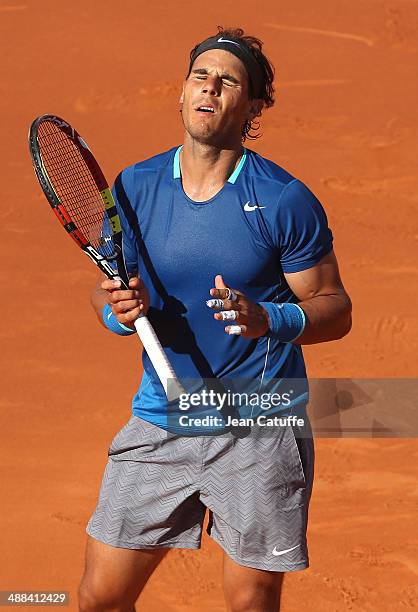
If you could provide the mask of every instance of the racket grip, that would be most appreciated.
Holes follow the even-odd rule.
[[[140,316],[134,323],[136,330],[145,350],[147,353],[152,363],[163,386],[169,402],[177,400],[181,394],[186,392],[180,383],[172,367],[150,322],[146,316]]]

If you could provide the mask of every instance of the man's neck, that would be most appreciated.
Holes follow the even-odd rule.
[[[183,188],[188,197],[195,201],[206,201],[218,193],[222,188],[235,169],[244,151],[240,142],[236,147],[224,149],[211,145],[195,141],[186,133],[185,141],[180,154],[180,162]]]

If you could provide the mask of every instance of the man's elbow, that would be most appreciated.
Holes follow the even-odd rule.
[[[338,334],[336,338],[335,339],[337,340],[342,338],[347,335],[350,331],[352,327],[352,319],[351,312],[348,317],[344,320],[339,328]]]
[[[348,295],[345,293],[345,306],[343,311],[341,314],[340,323],[338,326],[337,337],[334,339],[340,339],[347,335],[350,331],[352,327],[352,303]]]

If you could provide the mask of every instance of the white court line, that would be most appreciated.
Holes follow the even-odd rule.
[[[362,43],[370,47],[374,47],[374,42],[372,39],[362,36],[354,34],[342,32],[325,30],[313,28],[302,27],[280,24],[266,23],[265,26],[280,30],[315,34],[332,37],[345,39],[354,41]]]

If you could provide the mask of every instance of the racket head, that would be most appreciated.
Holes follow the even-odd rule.
[[[122,233],[120,221],[111,191],[100,167],[86,143],[72,126],[62,118],[48,113],[37,118],[32,122],[29,132],[29,149],[36,175],[46,197],[60,222],[70,236],[109,278],[120,278],[124,287],[128,287],[128,277],[123,255]]]

